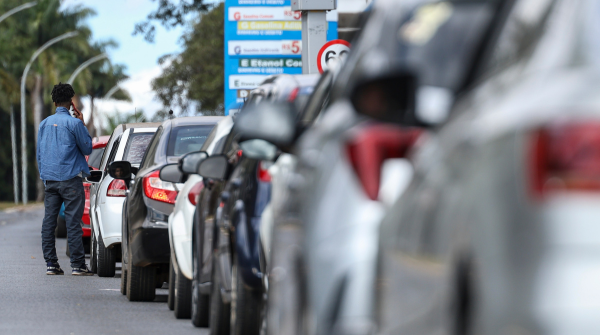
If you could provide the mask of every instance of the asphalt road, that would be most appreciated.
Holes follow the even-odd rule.
[[[114,278],[84,277],[71,276],[70,262],[66,254],[66,239],[57,239],[57,250],[60,265],[65,271],[65,276],[49,276],[45,274],[46,267],[41,248],[41,223],[44,209],[37,209],[21,212],[0,212],[0,334],[185,334],[208,334],[208,329],[195,328],[189,320],[177,320],[167,306],[167,289],[158,289],[156,302],[129,302],[120,292],[120,270]]]

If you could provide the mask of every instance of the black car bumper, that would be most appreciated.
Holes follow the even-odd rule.
[[[170,250],[168,232],[167,227],[145,227],[134,230],[130,240],[131,259],[134,266],[144,266],[156,264],[169,264],[170,258]]]

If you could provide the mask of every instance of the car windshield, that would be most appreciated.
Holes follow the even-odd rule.
[[[212,125],[195,125],[193,126],[185,126],[174,128],[171,132],[168,145],[167,156],[181,156],[187,153],[200,150],[214,126]]]
[[[101,159],[105,148],[97,148],[92,150],[92,152],[89,156],[88,161],[88,166],[92,167],[96,169],[99,169]]]
[[[154,135],[154,133],[132,133],[129,137],[129,139],[124,153],[123,160],[128,161],[132,164],[139,164],[141,161],[148,146]]]

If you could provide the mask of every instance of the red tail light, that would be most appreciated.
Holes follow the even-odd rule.
[[[347,144],[347,149],[350,161],[362,185],[365,192],[370,199],[377,200],[379,193],[381,170],[384,161],[391,158],[404,158],[421,133],[419,130],[403,128],[385,125],[373,125],[364,129]]]
[[[178,193],[172,183],[162,181],[159,177],[159,172],[158,170],[149,174],[143,178],[143,186],[145,194],[148,198],[155,200],[172,204],[174,204]]]
[[[296,87],[290,94],[288,98],[289,103],[290,102],[294,102],[298,96],[299,92],[300,92],[300,88],[298,87]]]
[[[84,190],[85,194],[85,199],[89,200],[90,198],[90,190],[91,184],[89,183],[83,183]]]
[[[271,164],[260,161],[258,165],[257,174],[259,181],[264,182],[271,182],[271,176],[268,170]]]
[[[188,199],[192,205],[196,206],[200,193],[204,186],[203,182],[198,182],[197,184],[193,186],[188,194]]]
[[[573,191],[600,191],[600,123],[577,123],[573,124],[561,125],[547,127],[534,133],[532,144],[532,151],[530,157],[530,178],[531,186],[534,196],[541,197],[548,192]]]
[[[125,197],[126,195],[127,190],[126,185],[124,181],[120,179],[114,179],[109,185],[107,191],[107,197]]]

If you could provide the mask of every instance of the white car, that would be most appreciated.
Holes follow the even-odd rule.
[[[196,200],[203,187],[202,177],[196,174],[191,174],[179,192],[176,200],[174,209],[168,219],[168,228],[171,251],[171,257],[172,273],[176,278],[169,280],[169,309],[175,310],[176,318],[190,318],[189,314],[180,312],[189,310],[192,305],[193,255],[193,233],[196,211]],[[213,129],[204,143],[200,151],[206,152],[209,156],[222,146],[225,138],[230,132],[233,126],[233,118],[229,116],[222,119]],[[194,316],[194,308],[191,309],[192,322],[196,324]]]
[[[101,277],[114,277],[116,268],[117,258],[121,255],[120,248],[122,233],[122,209],[127,190],[125,181],[114,179],[107,173],[107,167],[111,162],[124,160],[130,162],[133,167],[138,167],[160,123],[121,124],[114,130],[101,160],[100,170],[103,174],[98,181],[87,179],[93,182],[90,200],[91,242],[91,251],[90,262],[91,270],[95,272]]]

